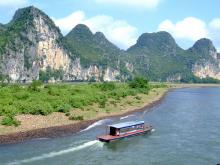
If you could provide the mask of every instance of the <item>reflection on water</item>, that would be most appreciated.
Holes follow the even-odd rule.
[[[128,116],[112,118],[108,120],[102,120],[95,123],[90,126],[85,130],[71,136],[52,139],[38,139],[19,144],[0,146],[0,164],[20,164],[37,165],[41,164],[48,165],[52,164],[57,165],[63,164],[68,165],[118,165],[126,164],[127,165],[137,165],[141,164],[154,165],[174,164],[183,165],[188,164],[199,165],[216,164],[220,162],[220,130],[220,88],[200,88],[192,89],[178,89],[170,92],[160,104],[150,109],[150,111],[138,112]],[[149,134],[127,138],[106,144],[96,140],[96,136],[104,134],[106,130],[106,125],[123,121],[138,120],[143,119],[154,126],[155,131],[153,131]]]

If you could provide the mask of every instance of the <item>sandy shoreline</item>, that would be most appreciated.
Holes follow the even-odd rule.
[[[206,87],[219,87],[220,85],[210,84],[180,84],[176,85],[170,84],[172,87],[168,88],[160,97],[156,98],[154,98],[152,102],[148,103],[145,103],[141,108],[137,108],[126,110],[126,111],[113,114],[106,115],[95,119],[82,121],[66,125],[54,126],[52,127],[42,128],[31,130],[12,133],[4,135],[0,135],[0,144],[5,144],[18,143],[26,141],[31,139],[42,138],[52,138],[66,136],[76,133],[86,128],[93,123],[103,119],[114,117],[119,117],[128,115],[133,113],[136,112],[145,110],[146,108],[150,108],[160,103],[169,91],[180,88],[185,88]]]

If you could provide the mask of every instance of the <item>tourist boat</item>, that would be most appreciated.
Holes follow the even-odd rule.
[[[102,135],[97,137],[99,141],[106,142],[110,142],[127,137],[140,135],[151,131],[154,128],[150,125],[146,125],[144,121],[129,121],[131,122],[126,122],[110,125],[107,126],[107,132],[109,132],[105,135]]]

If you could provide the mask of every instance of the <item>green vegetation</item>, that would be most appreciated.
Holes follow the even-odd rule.
[[[7,116],[3,118],[1,123],[2,125],[11,126],[16,126],[16,127],[20,125],[21,124],[20,121],[19,121],[12,116]]]
[[[133,78],[135,79],[129,82],[129,86],[132,88],[147,88],[145,89],[149,88],[148,80],[141,77],[135,77],[137,78]]]
[[[193,75],[192,75],[188,77],[186,77],[181,79],[180,82],[185,83],[202,83],[206,84],[210,83],[215,84],[220,84],[220,80],[209,77],[205,78],[199,78]]]
[[[42,82],[40,81],[38,81],[34,80],[28,87],[29,90],[34,91],[40,91],[40,87],[42,86]],[[17,89],[19,89],[19,86],[17,85],[12,86]]]
[[[102,82],[104,83],[100,84],[100,87],[103,91],[114,90],[116,87],[115,83],[111,82]]]
[[[71,116],[70,115],[69,120],[84,120],[83,116]]]
[[[155,88],[159,88],[159,85],[150,85],[146,79],[140,78],[135,78],[134,80],[128,83],[117,83],[109,82],[99,83],[77,84],[76,85],[70,84],[43,84],[39,81],[34,81],[30,84],[25,86],[17,85],[18,84],[4,86],[0,86],[0,116],[4,116],[4,119],[2,120],[2,124],[7,125],[19,125],[19,123],[14,117],[20,114],[47,115],[53,112],[61,112],[68,116],[70,120],[84,120],[83,116],[78,116],[74,114],[74,110],[70,112],[73,109],[77,109],[84,110],[85,107],[90,105],[97,104],[99,107],[105,109],[107,102],[114,104],[119,100],[128,96],[135,96],[140,93],[148,93],[150,89]],[[140,100],[140,97],[136,97],[136,99]]]

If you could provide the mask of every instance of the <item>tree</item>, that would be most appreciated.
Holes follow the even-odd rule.
[[[136,77],[131,81],[129,82],[129,86],[132,88],[149,88],[148,80],[142,77]]]
[[[28,88],[33,91],[39,91],[40,89],[39,88],[42,84],[42,82],[41,81],[33,80],[34,81],[30,84]]]

